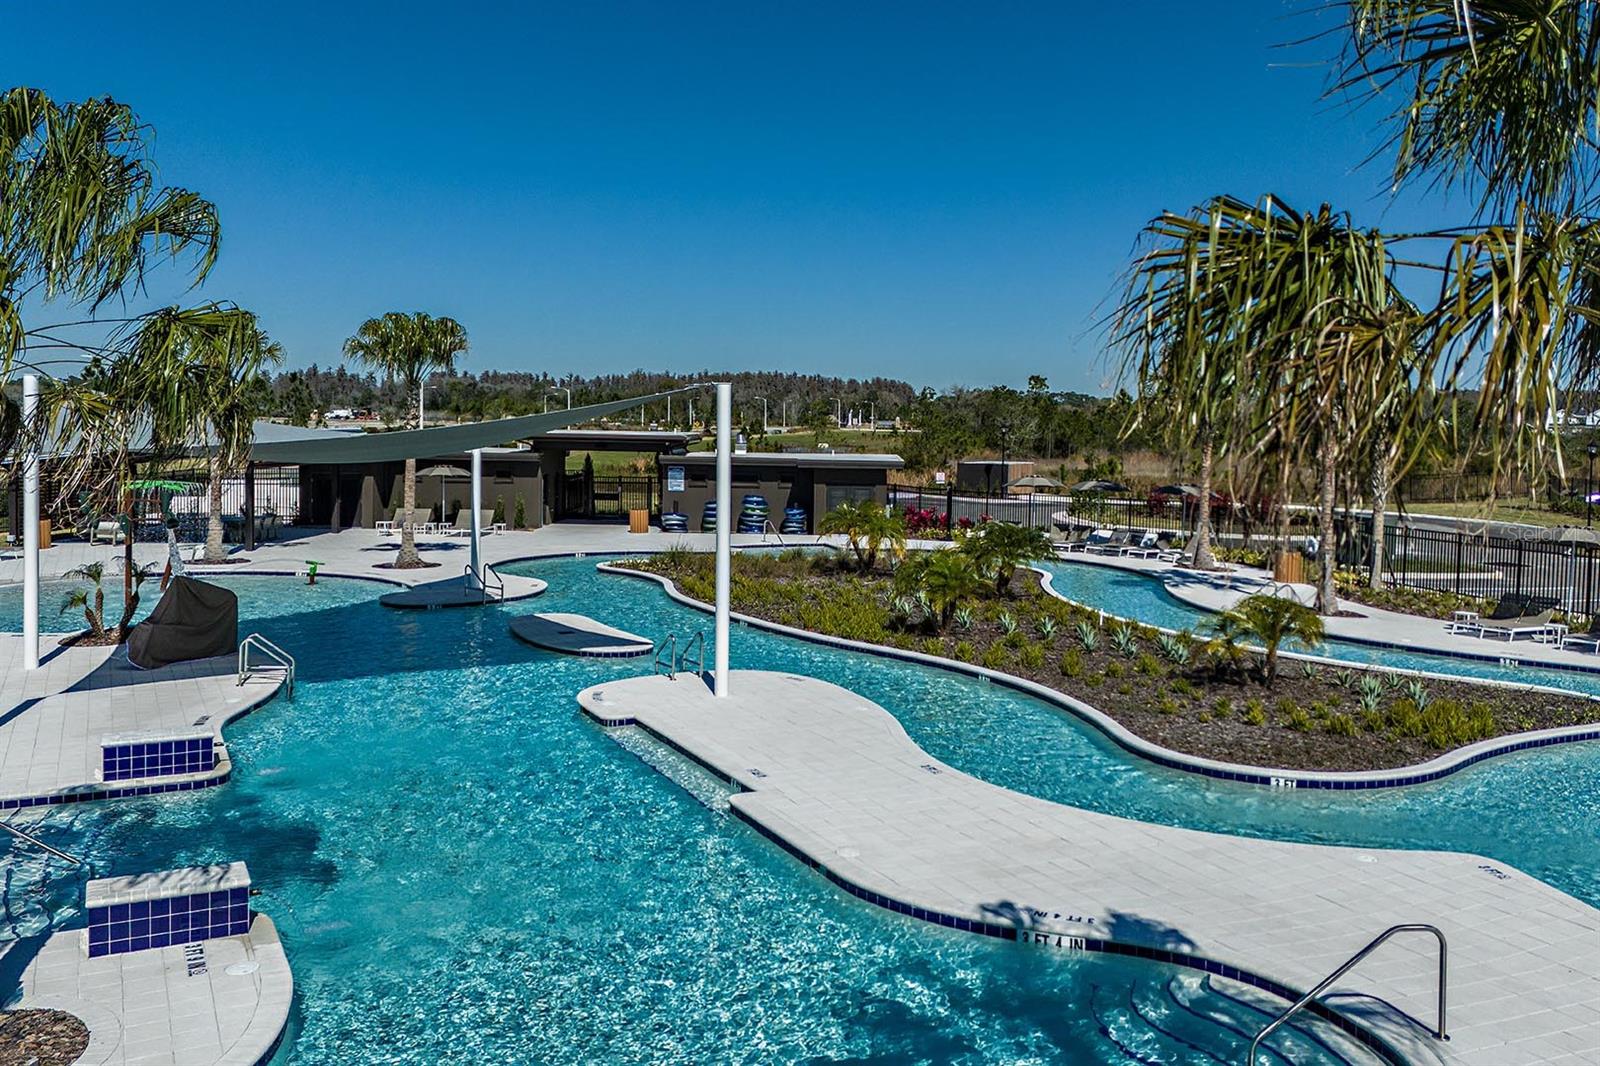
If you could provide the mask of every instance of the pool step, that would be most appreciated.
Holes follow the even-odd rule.
[[[1285,1002],[1247,986],[1224,985],[1205,975],[1183,975],[1168,982],[1166,990],[1169,1000],[1183,1010],[1219,1029],[1235,1033],[1238,1042],[1235,1060],[1243,1062],[1252,1038],[1288,1006]],[[1262,1054],[1257,1061],[1302,1064],[1344,1063],[1353,1066],[1380,1066],[1385,1060],[1332,1025],[1304,1012],[1276,1032],[1263,1047],[1272,1052],[1272,1057]]]
[[[727,813],[729,797],[740,790],[634,725],[608,730],[608,734],[615,742],[682,789],[707,808],[720,813]]]

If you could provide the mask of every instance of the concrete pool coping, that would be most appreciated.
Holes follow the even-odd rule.
[[[1440,1044],[1421,1028],[1434,1022],[1436,961],[1433,941],[1394,941],[1337,986],[1347,1030],[1398,1050],[1394,1061],[1474,1064],[1577,1063],[1600,1041],[1600,912],[1513,867],[1464,853],[1397,851],[1283,842],[1156,825],[1072,807],[1006,790],[929,757],[884,708],[837,685],[793,674],[735,670],[727,699],[717,700],[699,678],[653,675],[606,682],[580,692],[579,706],[604,726],[637,725],[742,790],[728,800],[731,811],[849,892],[871,903],[936,924],[1040,947],[1119,954],[1188,966],[1288,997],[1311,986],[1384,928],[1404,922],[1432,921],[1450,938],[1450,1043]]]
[[[1348,790],[1401,787],[1436,780],[1493,757],[1552,745],[1600,739],[1600,723],[1507,735],[1456,749],[1421,764],[1377,770],[1343,772],[1261,767],[1220,761],[1180,752],[1144,739],[1089,703],[1033,681],[1001,671],[917,651],[875,644],[805,630],[734,611],[731,616],[739,623],[802,640],[927,665],[998,683],[1058,706],[1098,730],[1118,746],[1158,765],[1217,779],[1267,787]],[[599,572],[654,581],[675,601],[708,614],[713,607],[682,592],[669,577],[603,562],[595,564]]]
[[[188,1066],[260,1066],[272,1058],[286,1030],[293,994],[293,977],[275,926],[265,914],[254,913],[248,934],[162,948],[91,958],[85,953],[85,929],[64,930],[47,935],[20,975],[21,995],[8,1009],[58,1009],[78,1017],[89,1028],[89,1044],[76,1066],[140,1066],[151,1063],[182,1063]],[[6,944],[0,955],[26,950],[29,940]]]

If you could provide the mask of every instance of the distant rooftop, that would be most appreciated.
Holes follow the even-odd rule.
[[[734,465],[757,463],[779,466],[814,467],[827,466],[860,466],[898,468],[903,467],[905,461],[898,455],[886,453],[786,452],[735,452],[732,458]],[[700,451],[665,458],[672,463],[713,464],[717,456],[715,451]]]

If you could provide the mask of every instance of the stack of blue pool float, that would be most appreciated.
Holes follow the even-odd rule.
[[[709,499],[705,502],[702,514],[702,532],[715,532],[717,516],[717,500]]]
[[[738,523],[738,532],[748,534],[758,534],[764,532],[769,514],[768,504],[764,496],[757,494],[748,494],[743,497],[743,504]]]
[[[784,534],[806,534],[808,525],[806,508],[799,506],[786,506],[780,532]]]
[[[660,525],[662,532],[675,533],[687,533],[688,529],[687,515],[681,512],[672,511],[661,514]]]

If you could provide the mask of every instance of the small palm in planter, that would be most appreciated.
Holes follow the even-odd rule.
[[[104,564],[100,562],[86,564],[68,572],[65,576],[82,578],[90,583],[90,587],[69,592],[61,605],[60,614],[75,609],[82,609],[89,632],[76,643],[93,645],[98,644],[120,643],[127,639],[133,617],[140,603],[139,588],[155,572],[151,563],[136,567],[131,573],[132,595],[125,600],[123,613],[115,629],[108,632],[105,624],[103,579],[105,572]]]
[[[1314,610],[1292,599],[1266,594],[1256,594],[1245,598],[1219,617],[1217,624],[1219,632],[1226,628],[1229,638],[1243,637],[1260,643],[1265,653],[1262,671],[1264,683],[1270,686],[1276,680],[1280,645],[1291,641],[1310,649],[1324,640],[1324,627],[1322,619]]]

